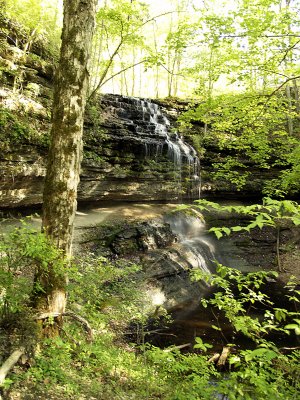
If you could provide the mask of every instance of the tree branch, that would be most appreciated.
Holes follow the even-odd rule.
[[[100,80],[96,87],[92,91],[88,98],[88,100],[90,100],[104,83],[103,82],[108,72],[109,68],[110,68],[115,57],[126,40],[137,31],[143,27],[143,26],[152,21],[155,21],[156,18],[159,18],[163,16],[175,13],[175,11],[169,11],[152,17],[136,27],[135,29],[131,31],[126,34],[123,33],[124,27],[122,21],[120,21],[121,25],[120,40],[116,48],[112,54],[111,53],[110,58],[106,67],[101,75]],[[106,31],[107,33],[107,29],[105,27]],[[108,32],[107,34],[107,39],[108,37]],[[185,11],[180,11],[183,12],[187,12]],[[104,81],[107,82],[108,80]]]
[[[181,10],[177,11],[169,11],[161,14],[155,15],[157,16],[152,17],[141,24],[133,31],[127,35],[130,35],[148,23],[157,19],[155,18],[159,18],[163,16],[180,12],[180,13],[184,13],[188,12],[184,10],[180,11]]]
[[[300,36],[300,34],[283,34],[281,35],[259,35],[258,38],[280,38],[291,37],[295,37],[299,38]],[[244,38],[249,36],[249,34],[247,33],[241,33],[243,34],[231,35],[221,35],[220,38]]]
[[[300,77],[300,75],[296,76],[295,76],[288,78],[274,90],[271,94],[267,95],[268,98],[270,98],[276,93],[290,81],[297,79],[299,79]]]
[[[134,67],[143,63],[147,61],[147,59],[145,59],[129,66],[124,68],[111,76],[104,81],[103,81],[99,87],[99,88],[105,84],[110,80],[122,73],[128,70],[129,69],[134,68]],[[92,97],[91,95],[89,98]]]
[[[220,353],[215,353],[210,359],[209,357],[208,363],[216,363],[220,357]]]
[[[158,65],[160,66],[166,70],[171,76],[179,76],[183,77],[186,76],[180,73],[175,73],[169,70],[165,65],[161,64]]]
[[[285,78],[290,78],[287,75],[282,73],[267,69],[262,67],[258,67],[257,69],[254,69],[254,71],[262,71],[272,73],[272,74],[281,76]]]
[[[300,40],[297,40],[296,43],[295,43],[287,49],[286,50],[284,54],[284,55],[279,63],[279,65],[283,62],[284,62],[289,52],[294,49],[297,45],[298,44],[300,43]]]
[[[57,313],[49,312],[40,314],[36,316],[35,317],[36,320],[42,320],[50,318],[56,318],[60,316],[63,316],[72,318],[81,323],[84,327],[84,328],[88,335],[88,340],[92,341],[93,339],[93,332],[91,327],[88,321],[87,320],[71,311],[66,311],[62,313]]]
[[[119,43],[114,51],[110,57],[109,61],[102,74],[101,75],[99,82],[95,88],[91,93],[88,98],[89,101],[95,94],[102,85],[103,82],[113,62],[114,58],[118,53],[123,43],[123,37],[121,37],[121,39]]]
[[[170,352],[176,350],[178,350],[192,346],[191,345],[191,343],[188,343],[179,345],[175,346],[172,346],[163,350],[163,352]]]

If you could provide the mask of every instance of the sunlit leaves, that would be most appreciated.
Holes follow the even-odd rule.
[[[195,202],[201,211],[208,211],[215,210],[220,212],[235,213],[248,216],[253,220],[250,223],[244,226],[222,227],[212,227],[209,231],[214,233],[219,240],[223,235],[228,235],[232,232],[249,231],[257,227],[261,229],[266,226],[274,227],[279,226],[281,222],[286,221],[296,226],[300,225],[300,206],[297,202],[289,200],[276,200],[265,197],[262,204],[253,204],[249,206],[235,206],[219,205],[218,203],[210,202],[206,200],[198,200]]]
[[[37,39],[38,37],[44,41],[47,41],[47,47],[57,54],[60,46],[60,38],[62,22],[62,9],[59,8],[59,2],[47,0],[43,1],[39,0],[5,0],[4,9],[8,16],[22,24],[22,29],[20,26],[20,35],[23,28],[25,29],[28,35],[29,44],[33,40]]]
[[[23,222],[21,227],[16,228],[9,233],[1,236],[0,247],[0,313],[14,313],[25,309],[29,304],[29,299],[33,292],[37,290],[43,290],[38,279],[32,280],[37,271],[44,271],[45,275],[50,269],[55,276],[59,277],[65,274],[67,266],[60,253],[49,241],[44,234],[32,229]]]

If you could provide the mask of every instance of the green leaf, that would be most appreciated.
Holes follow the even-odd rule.
[[[294,330],[296,335],[300,335],[300,325],[296,324],[289,324],[284,327],[285,329]]]
[[[221,331],[221,328],[214,325],[211,326],[211,327],[216,330]]]
[[[211,232],[212,232],[216,235],[217,239],[220,239],[223,235],[222,231],[221,233],[221,228],[212,228],[208,231]]]
[[[209,344],[203,342],[201,338],[197,337],[195,339],[196,344],[194,346],[195,349],[199,349],[204,351],[205,352],[206,352],[208,348],[212,348],[213,346]]]
[[[223,232],[224,232],[228,235],[230,235],[231,231],[229,228],[225,227],[222,228]]]
[[[235,232],[236,232],[244,230],[244,227],[239,226],[235,226],[230,229]]]
[[[241,358],[239,356],[235,355],[233,357],[232,355],[229,359],[229,363],[232,364],[239,364],[241,360]]]
[[[300,217],[296,216],[294,217],[292,217],[292,222],[295,223],[293,224],[297,226],[300,225]]]
[[[274,351],[266,348],[259,348],[249,352],[245,357],[245,361],[248,361],[246,362],[253,360],[254,358],[258,358],[262,357],[270,361],[271,360],[274,358],[275,358],[279,355]]]

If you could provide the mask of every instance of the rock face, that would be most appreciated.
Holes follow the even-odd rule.
[[[171,133],[171,128],[169,120],[162,112],[159,106],[150,100],[140,99],[114,95],[104,95],[99,105],[99,111],[90,108],[87,113],[85,148],[85,153],[79,190],[79,200],[128,200],[132,201],[153,200],[174,200],[180,198],[195,198],[198,194],[197,188],[199,169],[199,161],[194,149],[183,141],[176,133]],[[99,114],[101,121],[97,120]]]
[[[85,229],[85,234],[79,240],[77,249],[78,253],[89,253],[96,257],[104,255],[112,260],[121,259],[133,261],[142,266],[142,270],[139,273],[142,282],[147,282],[147,289],[145,294],[154,305],[161,305],[170,310],[191,302],[198,301],[207,288],[200,283],[191,281],[189,273],[192,269],[208,269],[212,264],[213,255],[206,249],[191,249],[176,233],[171,225],[162,218],[140,222],[120,222],[114,226],[99,225]],[[203,224],[201,220],[195,218],[193,222],[202,228]],[[185,215],[181,214],[179,219],[186,222]]]
[[[77,242],[78,253],[91,254],[96,257],[105,256],[112,260],[124,261],[126,266],[129,260],[142,266],[141,277],[141,282],[147,282],[148,294],[154,305],[161,305],[170,310],[174,310],[200,303],[199,299],[212,289],[204,281],[200,282],[191,281],[190,271],[200,271],[208,274],[216,272],[216,261],[221,264],[245,272],[276,270],[276,229],[272,227],[265,227],[261,230],[256,228],[247,232],[234,232],[228,237],[223,237],[219,240],[211,233],[207,231],[210,225],[230,226],[248,224],[250,221],[228,214],[206,213],[207,225],[198,210],[192,209],[186,212],[178,210],[166,214],[158,218],[141,221],[123,220],[116,220],[114,224],[100,224],[96,226],[84,228]],[[287,227],[281,232],[280,253],[283,268],[289,267],[284,256],[292,244],[299,240],[299,231],[294,227]],[[291,273],[299,277],[295,254]]]
[[[194,149],[171,131],[171,124],[158,105],[151,101],[112,95],[105,95],[87,107],[84,134],[84,153],[78,197],[79,201],[118,200],[140,201],[144,200],[173,200],[181,198],[197,197],[199,162]],[[55,63],[48,52],[44,50],[42,40],[32,43],[28,52],[26,33],[17,25],[0,14],[0,65],[1,69],[0,82],[0,207],[34,206],[42,203],[43,180],[45,175],[47,149],[49,140],[52,90]]]
[[[173,200],[181,198],[197,198],[198,194],[197,186],[198,184],[199,162],[194,149],[175,134],[170,133],[170,122],[155,103],[146,100],[110,95],[104,95],[96,108],[90,107],[87,113],[84,140],[84,157],[82,165],[81,180],[78,192],[78,201],[119,200],[139,201],[160,200]],[[2,173],[0,184],[1,193],[0,202],[0,207],[30,206],[40,204],[42,200],[43,179],[45,174],[46,164],[46,147],[39,144],[35,145],[25,141],[13,146],[9,145],[1,154],[0,160]]]

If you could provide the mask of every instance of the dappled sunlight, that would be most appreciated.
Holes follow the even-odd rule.
[[[40,102],[34,100],[32,97],[26,96],[21,92],[15,92],[12,90],[5,88],[0,88],[0,103],[3,108],[7,108],[11,111],[17,111],[21,113],[23,112],[28,113],[45,118],[49,118],[47,110]]]
[[[164,304],[166,300],[166,297],[162,290],[158,288],[152,288],[147,291],[147,295],[148,295],[153,306],[160,306]]]
[[[146,219],[144,220],[160,217],[165,213],[172,210],[178,206],[175,204],[163,204],[127,203],[120,204],[116,205],[116,203],[110,203],[110,205],[104,205],[98,208],[80,208],[75,218],[75,226],[79,227],[84,226],[105,222],[109,222],[118,219]]]

